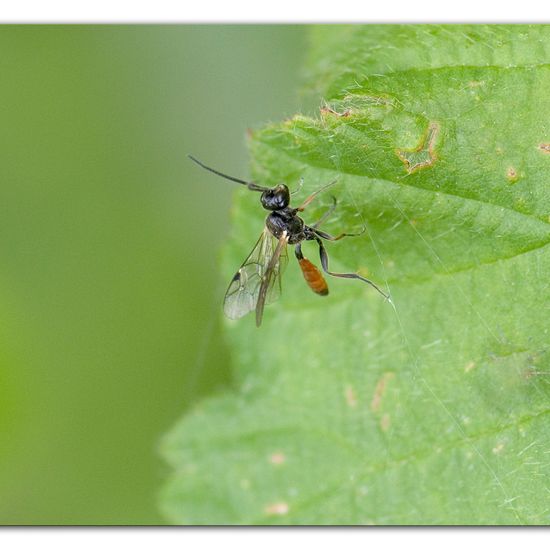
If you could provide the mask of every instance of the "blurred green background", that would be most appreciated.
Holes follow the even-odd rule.
[[[230,200],[235,186],[205,173],[185,158],[188,152],[229,173],[247,178],[246,129],[290,115],[302,107],[297,92],[306,28],[294,26],[4,26],[0,27],[0,177],[0,524],[162,524],[156,505],[157,493],[167,471],[156,452],[159,439],[192,402],[232,382],[220,330],[221,302],[227,281],[220,281],[218,266],[219,250],[228,235]]]

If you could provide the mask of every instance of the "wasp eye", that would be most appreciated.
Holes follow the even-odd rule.
[[[285,184],[281,184],[273,188],[264,191],[261,196],[261,202],[263,207],[268,210],[279,210],[288,206],[290,202],[290,193],[288,188]]]

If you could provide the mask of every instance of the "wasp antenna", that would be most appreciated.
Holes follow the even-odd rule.
[[[249,189],[257,191],[263,191],[267,189],[252,182],[248,182],[244,180],[225,174],[217,170],[206,165],[191,155],[188,155],[188,159],[189,158],[204,169],[213,173],[228,180],[247,186]]]
[[[223,173],[206,165],[191,155],[188,155],[189,158],[204,169],[211,172],[224,178],[244,185],[248,185],[248,182],[232,176]]]

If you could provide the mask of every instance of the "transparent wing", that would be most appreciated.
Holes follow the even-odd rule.
[[[282,292],[282,276],[288,263],[288,258],[286,245],[288,241],[286,236],[283,244],[279,250],[277,250],[280,241],[278,241],[273,237],[271,237],[272,247],[273,252],[272,259],[276,257],[277,259],[270,274],[266,273],[266,278],[269,282],[269,285],[266,285],[266,292],[265,303],[270,304],[276,301],[280,296]]]
[[[281,258],[284,251],[285,255],[285,260],[282,268],[286,267],[286,247],[288,240],[286,231],[284,231],[277,244],[260,286],[258,298],[256,306],[256,325],[259,327],[262,321],[264,306],[268,298],[272,301],[280,295],[282,289],[281,278],[282,271],[281,268]]]
[[[237,319],[257,308],[259,297],[262,290],[262,311],[264,302],[271,303],[279,297],[281,292],[281,276],[288,260],[285,246],[279,246],[280,242],[273,237],[266,227],[250,254],[235,274],[226,292],[224,303],[224,312],[228,318]]]

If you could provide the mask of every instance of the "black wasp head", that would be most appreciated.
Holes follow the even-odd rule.
[[[286,208],[290,202],[290,193],[287,186],[283,184],[276,185],[276,187],[264,190],[261,196],[261,202],[263,207],[268,210],[274,211]]]

